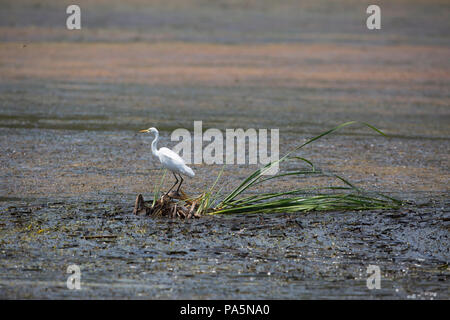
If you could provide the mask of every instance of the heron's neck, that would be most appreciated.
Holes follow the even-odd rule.
[[[151,145],[152,153],[153,155],[158,156],[159,152],[157,148],[157,143],[159,139],[159,134],[157,131],[155,134],[155,138],[152,143]]]

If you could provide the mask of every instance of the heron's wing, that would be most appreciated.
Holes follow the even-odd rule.
[[[178,154],[171,150],[167,148],[163,148],[159,149],[159,155],[161,163],[167,168],[172,171],[184,174],[188,176],[192,177],[196,176],[192,169],[187,166],[186,165],[184,161]]]
[[[159,149],[160,155],[169,160],[169,159],[176,164],[185,165],[185,163],[183,159],[175,152],[167,148],[164,147]]]

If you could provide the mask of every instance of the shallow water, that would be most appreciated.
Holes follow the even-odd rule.
[[[0,298],[76,298],[229,299],[272,298],[303,299],[318,298],[449,299],[449,170],[450,124],[449,101],[450,65],[446,15],[448,4],[438,1],[417,1],[405,8],[395,1],[385,5],[398,18],[386,17],[385,32],[374,36],[360,29],[360,18],[350,0],[338,6],[319,1],[275,5],[271,1],[249,6],[217,4],[168,6],[155,2],[150,9],[137,0],[132,7],[114,4],[112,17],[105,19],[103,1],[92,7],[86,2],[86,16],[96,23],[78,35],[59,29],[58,5],[50,1],[39,5],[27,0],[18,6],[12,2],[0,10],[0,204]],[[345,121],[359,120],[371,123],[390,135],[385,138],[361,126],[352,126],[305,147],[300,155],[313,161],[320,170],[337,173],[366,190],[383,192],[409,202],[405,207],[394,211],[346,212],[217,216],[185,221],[132,216],[135,197],[140,192],[149,200],[155,183],[160,183],[160,166],[150,154],[150,137],[136,132],[154,125],[161,131],[161,145],[174,146],[169,133],[178,127],[193,129],[193,121],[203,120],[203,128],[280,128],[280,154],[323,131]],[[197,195],[214,182],[222,166],[193,165],[197,177],[185,180],[184,191]],[[224,191],[229,190],[256,167],[232,164],[223,174]],[[328,183],[321,180],[281,180],[251,192],[275,190]],[[71,263],[81,266],[81,291],[66,289],[67,268]],[[366,285],[368,265],[378,265],[381,270],[381,290],[369,290]],[[34,12],[47,17],[45,26],[26,18]],[[413,16],[423,22],[420,28],[409,20]],[[338,27],[330,28],[330,9]],[[18,15],[12,27],[9,16]],[[233,18],[227,22],[223,9]]]

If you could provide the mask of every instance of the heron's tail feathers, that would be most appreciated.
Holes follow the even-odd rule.
[[[185,165],[183,168],[184,174],[192,178],[193,176],[194,178],[195,174],[193,170],[189,167]]]

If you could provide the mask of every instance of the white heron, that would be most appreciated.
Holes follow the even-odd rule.
[[[152,127],[148,129],[141,130],[138,132],[145,133],[154,133],[155,137],[151,145],[152,154],[157,157],[158,157],[162,165],[167,169],[172,172],[176,180],[175,184],[167,191],[166,196],[176,186],[179,181],[176,174],[178,174],[181,180],[181,181],[177,189],[177,195],[183,182],[184,181],[182,175],[183,174],[190,177],[194,177],[195,175],[194,171],[189,167],[185,163],[183,159],[175,152],[167,148],[163,147],[158,150],[157,145],[159,138],[159,133],[157,129]]]

